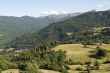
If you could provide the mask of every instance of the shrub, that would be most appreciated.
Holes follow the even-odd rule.
[[[39,73],[39,70],[38,72],[39,67],[37,63],[35,62],[27,62],[26,65],[25,69],[26,73]]]
[[[82,65],[83,63],[82,62],[74,61],[71,59],[70,59],[66,61],[69,65]]]
[[[81,71],[84,70],[80,67],[76,68],[77,71]]]
[[[104,62],[105,64],[110,63],[110,59],[109,61],[108,59]]]
[[[0,67],[0,73],[2,73],[2,69]]]
[[[101,58],[106,56],[107,55],[107,51],[105,49],[97,48],[95,55],[96,58]]]
[[[100,66],[100,63],[97,61],[95,61],[94,64],[94,68],[95,70],[99,70]]]
[[[67,69],[63,66],[61,69],[61,73],[68,73]]]

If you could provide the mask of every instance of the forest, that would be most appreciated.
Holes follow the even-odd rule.
[[[67,19],[59,22],[53,23],[38,31],[20,36],[2,45],[2,47],[0,50],[0,73],[2,73],[6,70],[12,69],[16,69],[20,70],[20,73],[43,73],[42,70],[48,70],[55,71],[61,73],[107,73],[105,72],[109,73],[110,71],[110,46],[110,11],[108,10],[106,11],[92,11],[86,12],[81,14]],[[8,73],[6,72],[4,72],[4,73]]]

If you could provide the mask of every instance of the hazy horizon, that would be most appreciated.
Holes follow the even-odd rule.
[[[63,14],[72,13],[81,12],[81,13],[93,10],[102,11],[110,9],[110,3],[109,5],[110,1],[108,0],[90,0],[92,1],[88,0],[0,0],[0,16],[15,16],[19,17],[24,16],[29,16],[36,17],[48,15],[55,14]]]

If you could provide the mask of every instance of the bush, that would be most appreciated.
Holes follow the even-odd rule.
[[[7,61],[0,61],[0,67],[2,70],[13,69],[17,69],[18,67],[18,65],[14,63]]]
[[[110,63],[110,60],[107,59],[104,63],[105,64]]]
[[[87,65],[93,63],[90,61],[88,61],[84,63]]]
[[[76,68],[77,71],[82,71],[84,70],[80,67]]]
[[[39,67],[37,63],[35,62],[27,62],[26,65],[25,69],[26,73],[39,73],[39,70],[38,72]]]
[[[60,71],[62,72],[60,73],[68,73],[67,69],[63,66]]]
[[[95,70],[99,70],[100,66],[100,63],[97,61],[95,61],[94,64],[94,68]]]
[[[97,48],[95,56],[97,58],[101,58],[106,56],[107,55],[107,51],[105,49]]]
[[[2,69],[0,67],[0,73],[2,73]]]
[[[71,59],[70,59],[66,61],[69,65],[82,65],[83,63],[82,62],[74,61]]]
[[[18,68],[21,70],[25,70],[26,64],[24,62],[20,62],[19,64],[18,62]]]

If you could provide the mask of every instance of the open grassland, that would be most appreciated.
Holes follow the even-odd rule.
[[[22,72],[18,69],[10,69],[2,71],[2,73],[25,73],[23,72]],[[59,72],[50,70],[40,69],[38,70],[42,73],[61,73]]]
[[[66,51],[67,59],[74,59],[75,62],[75,60],[78,61],[83,61],[91,59],[87,56],[91,53],[88,51],[91,51],[93,49],[83,48],[83,45],[79,44],[67,44],[65,45],[61,45],[53,49],[56,51],[61,50]]]
[[[110,59],[110,44],[106,44],[98,45],[100,44],[94,45],[87,45],[86,49],[84,46],[85,45],[79,44],[62,44],[64,45],[60,45],[52,49],[55,51],[60,51],[58,50],[66,51],[66,53],[67,59],[71,59],[76,62],[77,61],[82,62],[89,61],[93,62],[97,60],[94,58],[92,58],[88,55],[90,55],[95,51],[97,46],[101,46],[100,47],[107,50],[108,52],[108,53],[107,57],[106,57],[97,61],[101,62],[99,63],[103,63],[106,59]],[[102,64],[100,65],[101,69],[99,70],[92,70],[91,73],[110,73],[110,64]],[[70,70],[67,71],[70,73],[80,73],[80,71],[77,71],[76,68],[80,68],[79,67],[83,69],[86,69],[86,66],[82,65],[69,65]]]
[[[64,45],[60,45],[52,49],[52,50],[56,51],[63,50],[61,51],[66,51],[66,53],[67,59],[71,59],[75,61],[75,62],[80,61],[78,62],[93,61],[93,62],[97,60],[94,58],[89,57],[90,53],[91,55],[93,51],[95,51],[97,46],[101,46],[100,47],[107,50],[108,52],[108,53],[107,57],[99,60],[100,63],[103,63],[106,59],[110,59],[110,44],[95,45],[87,45],[87,48],[83,47],[85,46],[81,44],[62,44]],[[98,70],[92,70],[91,73],[110,73],[110,63],[108,64],[101,64],[100,67],[102,67]],[[77,71],[76,68],[80,68],[79,67],[85,70],[86,68],[86,66],[84,65],[69,65],[70,70],[69,68],[68,72],[71,73],[79,73],[83,71]],[[21,72],[17,69],[8,69],[10,70],[6,70],[1,73],[19,73]],[[43,73],[61,73],[57,71],[43,69],[39,69],[39,71],[41,71]]]
[[[2,73],[20,73],[20,70],[18,69],[10,69],[2,71]]]
[[[50,70],[40,69],[38,70],[41,71],[43,73],[61,73],[59,72]]]
[[[92,70],[91,73],[110,73],[110,64],[103,64],[102,63],[101,68],[100,70]],[[68,70],[68,73],[79,73],[83,71],[77,71],[76,68],[80,67],[84,69],[87,68],[85,66],[77,65],[71,65],[69,66],[70,70]],[[50,70],[41,69],[39,70],[43,73],[62,73],[60,72]]]
[[[110,73],[110,64],[101,64],[100,69],[98,70],[91,70],[91,73]],[[81,66],[83,65],[71,65],[69,66],[70,70],[67,71],[70,73],[79,73],[81,71],[77,71],[76,68],[81,67],[79,68],[86,69],[86,66],[85,65]]]
[[[92,52],[95,51],[96,47],[100,45],[88,45],[86,49],[84,46],[85,45],[79,44],[65,44],[63,45],[58,46],[52,49],[56,51],[63,50],[61,51],[66,51],[66,52],[67,59],[73,59],[75,61],[83,61],[81,62],[86,61],[93,61],[97,59],[89,57],[89,54],[90,56]],[[100,46],[100,47],[107,50],[108,51],[110,51],[110,44],[103,44],[101,45]],[[108,52],[108,56],[102,60],[105,60],[106,58],[110,58],[110,54]]]
[[[106,71],[100,70],[93,70],[95,71],[91,71],[91,73],[110,73],[110,71]],[[69,73],[81,73],[83,71],[80,71],[68,70]]]

